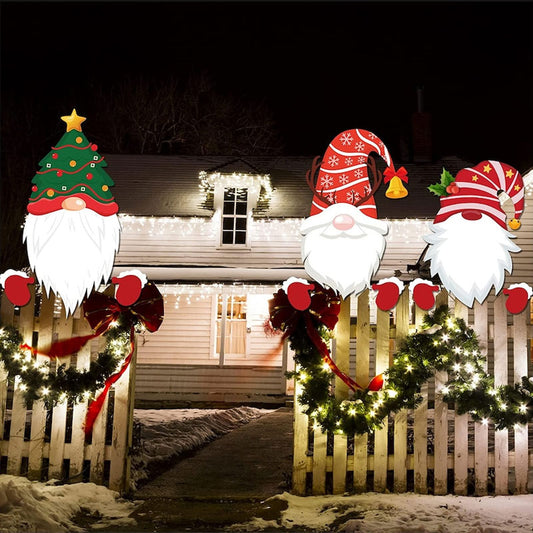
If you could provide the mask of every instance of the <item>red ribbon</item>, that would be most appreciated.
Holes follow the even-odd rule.
[[[407,170],[403,166],[396,170],[394,169],[394,165],[392,164],[383,172],[384,178],[384,183],[388,183],[394,176],[398,176],[401,180],[407,183],[408,181]]]
[[[324,361],[335,374],[350,388],[354,390],[363,388],[352,379],[339,369],[331,357],[328,347],[318,332],[312,318],[317,320],[329,329],[333,329],[337,323],[340,310],[340,301],[332,289],[326,289],[315,283],[315,289],[311,297],[311,302],[309,308],[302,311],[293,307],[286,293],[281,289],[275,294],[273,299],[269,301],[270,320],[273,327],[284,331],[283,339],[292,335],[298,327],[302,319],[304,321],[305,329],[308,336],[321,355]]]

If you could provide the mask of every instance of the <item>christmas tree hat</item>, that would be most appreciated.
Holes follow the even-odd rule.
[[[39,163],[41,170],[37,172],[32,180],[32,190],[27,209],[30,214],[39,215],[50,213],[64,208],[66,209],[86,207],[104,216],[112,215],[118,213],[118,206],[110,189],[115,184],[104,169],[107,165],[103,157],[97,153],[97,145],[89,142],[82,131],[81,124],[86,118],[78,116],[75,109],[70,116],[60,117],[67,124],[66,132],[46,156]]]

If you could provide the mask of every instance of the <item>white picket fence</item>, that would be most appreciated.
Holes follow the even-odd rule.
[[[22,393],[7,376],[1,364],[0,379],[0,473],[27,477],[32,480],[46,480],[55,479],[66,482],[93,482],[123,493],[129,490],[130,461],[129,456],[132,434],[135,365],[135,353],[132,362],[127,370],[113,386],[93,427],[92,436],[86,436],[82,427],[87,410],[87,402],[69,406],[65,401],[47,410],[42,401],[33,402],[32,409],[27,410],[22,399]],[[54,296],[37,298],[38,313],[36,313],[36,299],[33,291],[31,302],[17,311],[3,293],[0,308],[0,320],[3,325],[15,325],[23,336],[24,342],[38,349],[53,341],[90,333],[90,327],[78,311],[67,319],[60,302],[55,302]],[[91,360],[91,351],[95,355],[102,346],[102,339],[97,339],[87,344],[76,356],[60,358],[60,364],[75,365],[78,370],[88,368]],[[38,355],[38,361],[46,357]]]
[[[312,428],[298,401],[299,384],[295,389],[293,492],[300,495],[333,493],[379,491],[430,493],[438,495],[453,493],[460,495],[519,494],[528,492],[528,475],[533,473],[533,424],[516,426],[513,430],[495,430],[493,424],[474,423],[469,416],[456,414],[452,406],[442,402],[435,393],[447,379],[446,373],[440,372],[422,388],[423,402],[416,410],[404,410],[391,416],[383,428],[370,435],[356,436],[325,434]],[[393,313],[377,310],[367,291],[358,296],[356,304],[356,324],[337,324],[334,357],[339,368],[360,383],[368,383],[370,378],[386,369],[390,363],[398,342],[421,324],[424,313],[409,300],[409,292],[405,289]],[[522,376],[531,375],[532,310],[528,307],[522,314],[510,315],[505,308],[505,295],[493,298],[481,305],[476,302],[472,311],[443,291],[437,296],[437,305],[448,304],[454,314],[464,319],[476,332],[496,385],[517,382]],[[347,398],[347,387],[336,377],[335,394],[341,398]]]

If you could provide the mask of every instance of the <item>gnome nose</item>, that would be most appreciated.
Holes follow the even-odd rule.
[[[351,229],[355,223],[354,219],[349,215],[345,214],[341,214],[336,216],[333,220],[332,224],[337,230],[344,231]]]
[[[83,209],[87,206],[84,200],[76,196],[72,196],[67,198],[62,202],[61,207],[66,210],[73,211],[78,211]]]
[[[463,218],[467,220],[473,221],[481,219],[482,215],[480,211],[476,210],[466,210],[462,212],[462,214]]]

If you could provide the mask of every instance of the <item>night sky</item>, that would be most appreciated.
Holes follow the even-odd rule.
[[[533,2],[391,2],[257,2],[200,2],[153,2],[1,2],[2,106],[10,105],[9,96],[14,92],[36,99],[43,119],[56,126],[59,114],[70,113],[73,106],[82,114],[93,82],[118,80],[139,72],[154,79],[207,69],[220,91],[266,102],[274,115],[288,155],[321,155],[335,134],[349,128],[364,128],[380,135],[395,158],[401,138],[409,138],[411,115],[417,108],[416,87],[424,87],[424,111],[431,112],[435,155],[457,155],[476,162],[486,159],[499,159],[524,171],[533,165]]]

